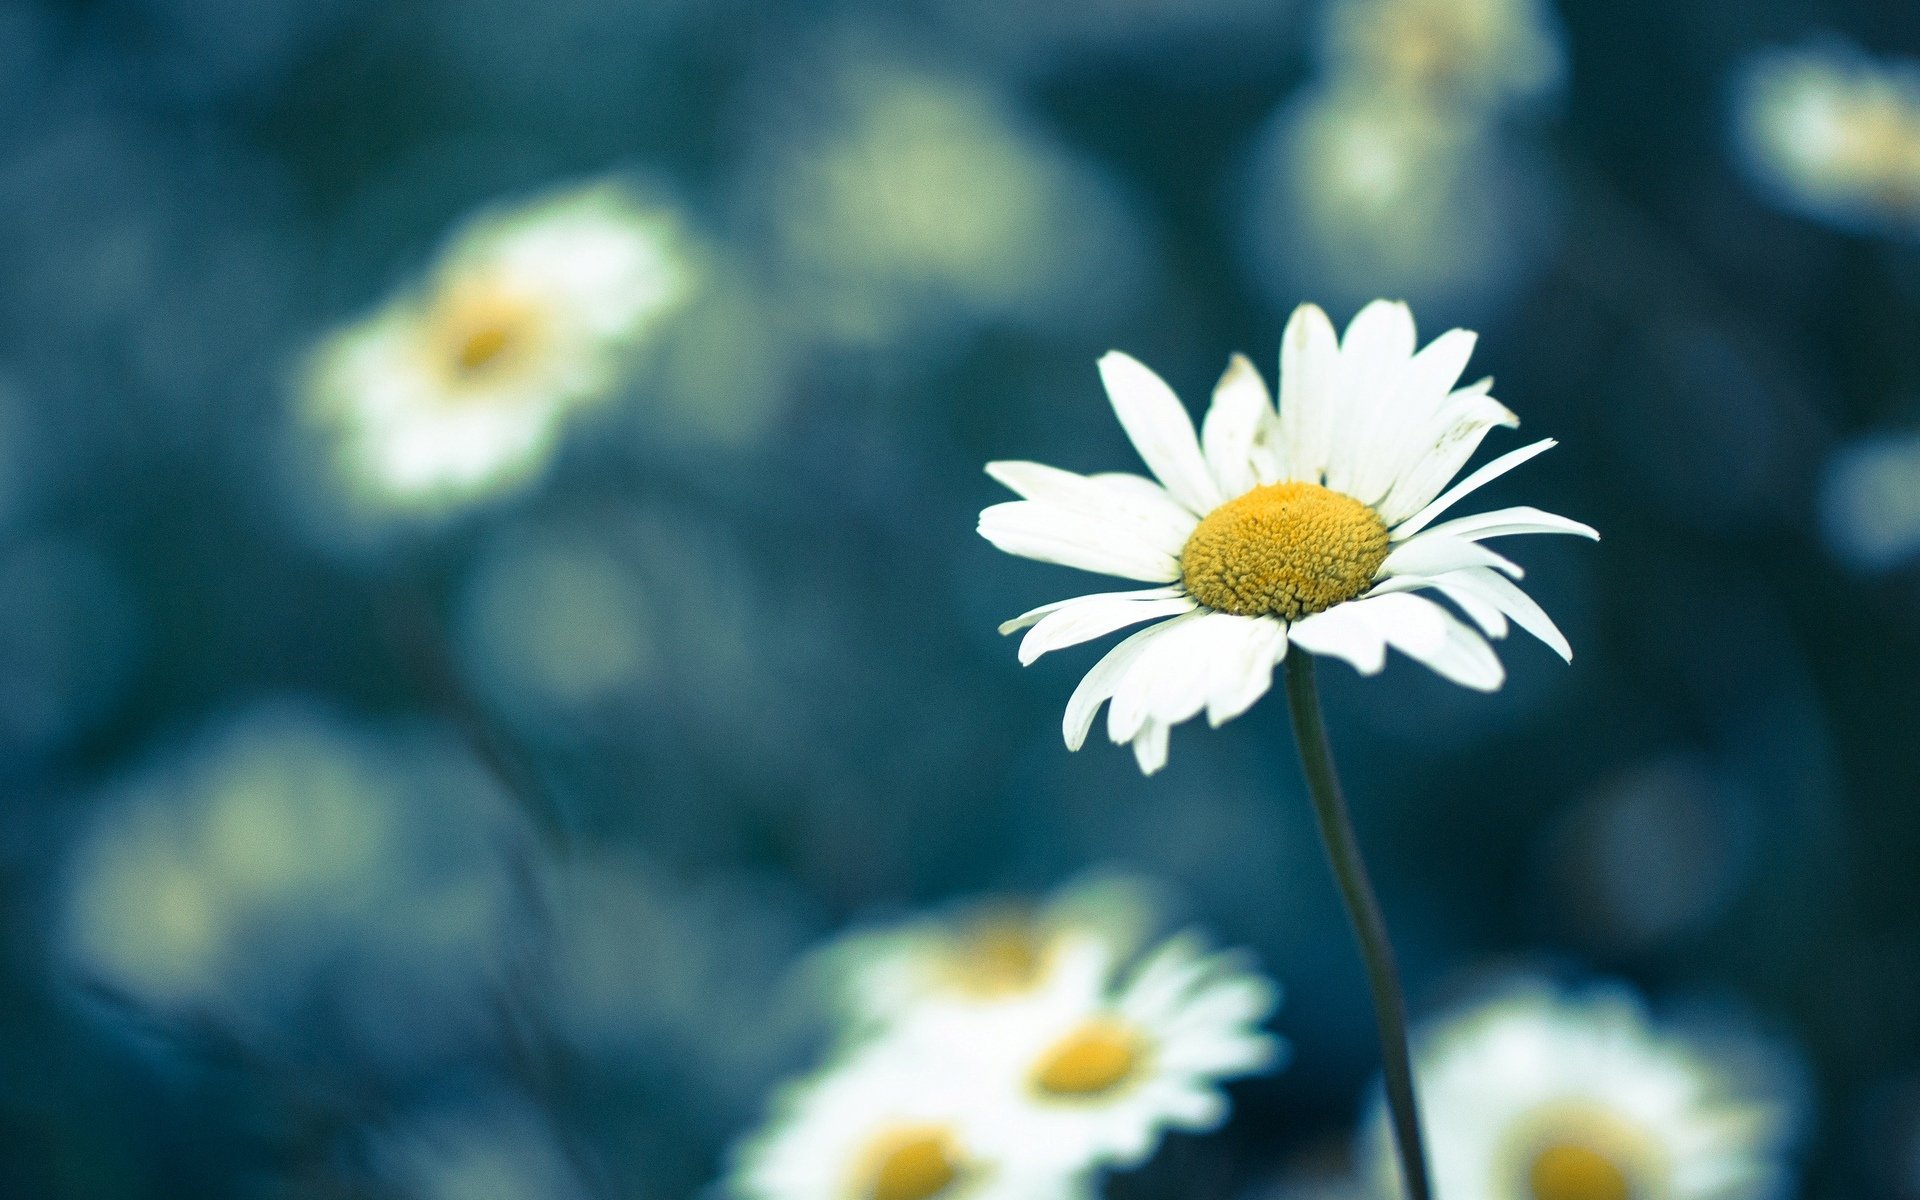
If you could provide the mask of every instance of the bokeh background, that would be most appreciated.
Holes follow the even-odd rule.
[[[1910,3],[1574,0],[1487,18],[1534,29],[1532,45],[1438,50],[1420,94],[1387,93],[1321,0],[548,0],[0,0],[0,1195],[11,1197],[689,1197],[710,1187],[773,1083],[809,1062],[822,1030],[785,981],[795,958],[848,924],[980,892],[1041,890],[1101,863],[1159,880],[1221,942],[1251,946],[1285,987],[1289,1070],[1242,1086],[1226,1132],[1180,1140],[1110,1190],[1120,1197],[1260,1197],[1299,1160],[1340,1153],[1376,1063],[1363,985],[1273,699],[1220,731],[1177,730],[1170,770],[1143,780],[1122,748],[1062,749],[1057,717],[1092,649],[1019,668],[995,624],[1081,581],[995,553],[972,533],[993,457],[1111,470],[1132,464],[1092,364],[1123,346],[1197,402],[1235,349],[1271,370],[1286,311],[1312,298],[1342,321],[1374,294],[1411,300],[1426,336],[1466,323],[1526,432],[1564,445],[1489,492],[1593,523],[1603,543],[1538,538],[1522,549],[1532,591],[1570,634],[1574,664],[1516,637],[1499,695],[1467,695],[1401,660],[1375,681],[1323,670],[1336,743],[1418,1010],[1441,1004],[1460,975],[1505,962],[1624,977],[1667,1004],[1731,1011],[1792,1049],[1813,1102],[1802,1172],[1807,1197],[1920,1197],[1920,574],[1829,493],[1848,448],[1920,430],[1920,225],[1835,229],[1776,204],[1743,165],[1731,108],[1741,67],[1757,51],[1837,34],[1881,55],[1920,54],[1920,16]],[[537,481],[442,519],[348,530],[301,485],[292,367],[316,340],[426,268],[446,231],[484,206],[613,172],[680,214],[693,292],[612,402],[581,419]],[[1877,474],[1885,508],[1920,515],[1920,449]]]

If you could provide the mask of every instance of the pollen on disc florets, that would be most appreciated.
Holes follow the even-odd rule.
[[[1359,596],[1367,590],[1388,551],[1388,530],[1376,511],[1359,501],[1315,484],[1292,482],[1261,486],[1213,510],[1195,527],[1182,552],[1182,581],[1186,590],[1206,607],[1242,616],[1276,615],[1293,621]]]

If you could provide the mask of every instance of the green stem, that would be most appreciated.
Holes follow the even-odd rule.
[[[1382,1054],[1386,1092],[1407,1200],[1432,1200],[1411,1068],[1404,997],[1385,928],[1341,790],[1316,691],[1311,655],[1296,647],[1285,661],[1286,686],[1294,735],[1323,842],[1359,944],[1368,977]]]

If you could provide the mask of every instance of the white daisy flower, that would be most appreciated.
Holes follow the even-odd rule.
[[[308,363],[303,383],[306,418],[335,442],[335,467],[352,494],[376,507],[443,509],[528,480],[545,465],[570,410],[607,396],[623,378],[628,352],[681,297],[687,285],[677,223],[618,184],[601,183],[565,192],[526,206],[482,214],[454,233],[427,281],[323,341]]]
[[[1571,660],[1569,643],[1544,612],[1514,584],[1522,568],[1483,545],[1486,539],[1524,533],[1598,534],[1586,525],[1527,506],[1434,522],[1467,494],[1555,444],[1550,438],[1505,454],[1448,487],[1492,427],[1517,425],[1517,418],[1490,395],[1491,379],[1455,389],[1476,335],[1454,329],[1415,354],[1414,320],[1405,305],[1376,300],[1355,316],[1342,341],[1319,307],[1298,307],[1283,334],[1278,411],[1253,365],[1236,355],[1218,384],[1200,437],[1173,390],[1144,365],[1116,351],[1100,360],[1101,373],[1117,416],[1156,479],[1124,473],[1084,476],[1032,462],[991,462],[987,473],[1025,498],[983,510],[980,533],[1005,552],[1161,586],[1078,597],[1041,606],[1000,626],[1003,633],[1029,629],[1018,651],[1022,662],[1144,622],[1156,623],[1120,642],[1087,674],[1068,702],[1063,729],[1068,748],[1079,749],[1101,704],[1109,702],[1107,729],[1114,743],[1132,743],[1139,766],[1149,775],[1165,765],[1170,727],[1204,712],[1214,727],[1246,710],[1266,692],[1288,646],[1343,659],[1369,676],[1382,670],[1389,645],[1466,687],[1495,691],[1505,672],[1485,638],[1505,636],[1510,619]],[[1457,619],[1419,590],[1435,590],[1458,605],[1479,631]]]
[[[1743,73],[1736,97],[1736,121],[1749,170],[1782,206],[1846,227],[1896,224],[1910,230],[1920,223],[1920,64],[1903,60],[1876,61],[1843,42],[1761,54]]]
[[[1072,943],[1044,990],[1023,1002],[971,1020],[930,1020],[906,1029],[903,1039],[919,1038],[972,1065],[972,1079],[980,1089],[981,1143],[1027,1159],[1046,1159],[1068,1166],[1133,1166],[1150,1158],[1166,1130],[1209,1131],[1224,1122],[1229,1106],[1219,1087],[1224,1080],[1273,1068],[1282,1058],[1282,1044],[1259,1026],[1279,1005],[1279,990],[1232,954],[1210,954],[1193,935],[1168,939],[1116,987],[1112,985],[1113,961],[1096,942]]]
[[[1653,1027],[1638,1000],[1623,988],[1597,990],[1577,998],[1535,981],[1441,1021],[1416,1038],[1416,1061],[1436,1196],[1441,1200],[1755,1200],[1779,1194],[1788,1182],[1784,1157],[1793,1122],[1789,1104],[1761,1092],[1746,1075],[1699,1046]],[[1400,1194],[1384,1104],[1375,1101],[1367,1136],[1372,1176],[1381,1195]]]
[[[1137,953],[1159,920],[1159,896],[1147,882],[1118,874],[1095,874],[1070,882],[1039,901],[1003,897],[973,902],[958,911],[850,933],[826,947],[811,965],[816,978],[855,1033],[863,1033],[933,1009],[982,1010],[1020,1000],[1044,988],[1073,945],[1091,942],[1113,964],[1125,963]]]
[[[736,1149],[727,1189],[743,1200],[1092,1200],[1093,1192],[1085,1172],[1057,1165],[1057,1161],[990,1151],[980,1143],[979,1090],[953,1084],[965,1061],[926,1060],[917,1044],[892,1039],[874,1044],[778,1097],[770,1124]]]

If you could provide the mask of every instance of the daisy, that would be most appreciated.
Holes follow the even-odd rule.
[[[1053,1160],[989,1150],[979,1140],[978,1089],[951,1085],[965,1062],[925,1058],[916,1044],[891,1039],[873,1044],[777,1098],[769,1125],[736,1148],[727,1190],[744,1200],[1091,1200],[1094,1194],[1084,1171],[1058,1166]]]
[[[1788,1181],[1785,1157],[1793,1116],[1786,1102],[1761,1093],[1728,1061],[1651,1024],[1638,1000],[1624,988],[1604,988],[1575,997],[1535,982],[1442,1020],[1418,1040],[1417,1059],[1436,1195],[1442,1200],[1754,1200],[1779,1194]],[[1387,1139],[1385,1107],[1376,1102],[1367,1134],[1375,1180],[1383,1195],[1397,1195],[1397,1175]]]
[[[1280,1003],[1278,989],[1235,955],[1208,953],[1196,936],[1170,938],[1115,987],[1112,960],[1097,943],[1072,945],[1045,989],[1025,1002],[973,1020],[929,1021],[902,1034],[972,1059],[972,1079],[980,1091],[981,1143],[1068,1166],[1134,1166],[1152,1156],[1165,1130],[1204,1132],[1220,1126],[1228,1112],[1221,1082],[1278,1066],[1283,1051],[1279,1041],[1259,1028]]]
[[[483,214],[454,233],[429,278],[321,343],[305,368],[304,401],[307,419],[334,443],[336,469],[351,493],[378,506],[443,509],[529,480],[550,457],[569,411],[607,396],[622,380],[629,351],[682,296],[686,282],[675,221],[645,206],[623,185],[602,183],[566,192],[522,207]]]
[[[855,1033],[887,1027],[910,1015],[923,1015],[931,1009],[981,1010],[1019,1000],[1044,987],[1075,945],[1092,944],[1109,962],[1124,963],[1135,955],[1158,920],[1159,899],[1147,882],[1118,874],[1095,874],[1070,882],[1040,901],[1004,897],[974,902],[957,911],[848,934],[827,947],[812,964],[816,979]]]
[[[1325,313],[1310,304],[1296,309],[1283,336],[1278,411],[1253,365],[1236,355],[1218,384],[1200,436],[1173,390],[1143,364],[1115,351],[1099,367],[1119,420],[1156,479],[1125,473],[1084,476],[1032,462],[991,462],[986,471],[1024,499],[991,506],[980,514],[980,534],[1007,553],[1159,585],[1147,589],[1083,596],[1041,606],[1001,625],[1002,633],[1028,629],[1018,652],[1022,662],[1150,620],[1155,624],[1122,640],[1086,676],[1068,701],[1063,729],[1068,748],[1078,750],[1104,702],[1110,739],[1130,744],[1148,775],[1165,765],[1170,727],[1204,712],[1214,727],[1246,710],[1265,693],[1288,647],[1341,658],[1368,676],[1381,671],[1389,645],[1463,686],[1491,692],[1504,682],[1504,670],[1485,638],[1505,636],[1510,619],[1570,660],[1571,648],[1549,617],[1514,584],[1522,568],[1481,543],[1521,532],[1599,535],[1586,525],[1530,507],[1513,507],[1434,523],[1464,496],[1556,444],[1550,438],[1505,454],[1448,487],[1492,427],[1517,425],[1517,418],[1490,395],[1491,379],[1455,389],[1476,335],[1454,329],[1415,354],[1414,320],[1404,304],[1376,301],[1360,311],[1339,340]],[[1421,592],[1430,589],[1454,602],[1479,629],[1469,627]]]
[[[1757,57],[1741,77],[1736,103],[1739,132],[1750,172],[1783,206],[1847,227],[1920,222],[1920,66],[1910,61],[1876,61],[1842,42],[1829,45],[1770,52]]]

